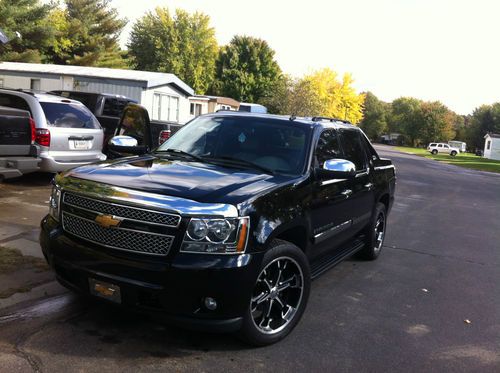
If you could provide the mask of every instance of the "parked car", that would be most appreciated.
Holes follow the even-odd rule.
[[[155,149],[169,139],[169,137],[183,126],[175,122],[170,122],[154,120],[150,120],[147,109],[138,104],[128,104],[124,109],[115,132],[116,137],[108,143],[107,156],[113,159],[133,154],[145,153]],[[134,138],[133,146],[126,149],[123,146],[123,140],[122,135]]]
[[[252,344],[265,345],[281,340],[297,325],[307,306],[311,280],[354,253],[372,261],[381,254],[387,226],[387,216],[393,203],[395,186],[395,170],[390,160],[382,159],[359,128],[341,121],[249,114],[228,111],[198,117],[187,124],[153,153],[81,167],[56,176],[50,201],[50,213],[43,219],[40,240],[43,253],[62,284],[76,291],[174,320],[177,325],[220,331],[238,331],[242,338]],[[133,143],[135,139],[121,135],[121,141]]]
[[[0,106],[0,180],[21,176],[21,175],[38,170],[39,166],[40,158],[38,157],[39,149],[35,144],[35,125],[28,111],[16,109]]]
[[[103,130],[94,115],[81,102],[45,93],[37,93],[33,91],[26,91],[6,89],[0,89],[0,105],[29,111],[35,123],[35,140],[40,148],[40,170],[46,172],[56,172],[107,159],[102,152],[104,137]]]
[[[460,153],[460,150],[445,143],[430,143],[427,148],[427,149],[431,154],[436,155],[439,153],[448,154],[452,156],[455,156]]]
[[[259,104],[249,103],[240,103],[238,111],[242,112],[246,112],[257,113],[266,114],[268,109],[264,106]]]
[[[467,145],[465,142],[454,140],[450,141],[448,141],[448,145],[451,147],[458,148],[461,153],[465,153],[467,149]]]
[[[55,90],[50,92],[64,97],[79,101],[85,105],[96,117],[103,128],[105,137],[104,146],[104,150],[106,150],[107,142],[114,134],[120,118],[125,107],[130,103],[137,103],[136,100],[120,95],[101,93],[84,92],[65,90]]]

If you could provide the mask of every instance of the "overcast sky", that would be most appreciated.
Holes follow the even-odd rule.
[[[370,90],[383,100],[390,101],[401,96],[412,96],[426,100],[439,100],[460,114],[467,114],[480,105],[500,101],[500,1],[472,0],[303,0],[299,1],[291,0],[147,0],[141,1],[113,0],[121,15],[130,21],[122,37],[122,46],[126,43],[132,22],[157,6],[165,6],[171,9],[182,8],[192,12],[198,10],[209,15],[220,44],[226,44],[236,33],[264,38],[276,52],[276,57],[283,71],[296,77],[320,67],[329,67],[341,73],[348,72],[353,74],[358,91]]]

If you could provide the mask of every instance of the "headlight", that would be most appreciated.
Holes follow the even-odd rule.
[[[60,211],[60,205],[61,193],[60,189],[56,186],[54,186],[49,200],[49,215],[57,221],[59,221]]]
[[[189,223],[181,249],[182,252],[210,253],[219,254],[241,253],[245,251],[247,240],[249,224],[249,217],[224,219],[218,218],[192,218]]]

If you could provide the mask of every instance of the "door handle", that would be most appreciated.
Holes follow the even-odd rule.
[[[370,183],[365,184],[364,187],[370,191],[373,188],[374,184],[370,182]]]
[[[347,189],[341,192],[341,194],[345,196],[347,198],[348,198],[352,195],[352,191],[351,189]]]

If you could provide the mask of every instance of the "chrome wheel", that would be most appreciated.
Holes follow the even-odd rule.
[[[377,218],[374,229],[375,241],[374,251],[377,253],[381,250],[383,244],[385,233],[385,215],[382,213],[380,213]]]
[[[304,291],[304,278],[302,270],[297,262],[290,257],[282,256],[271,261],[260,273],[255,286],[250,305],[250,309],[253,322],[259,331],[265,334],[274,334],[278,333],[287,327],[297,313],[301,302]]]

